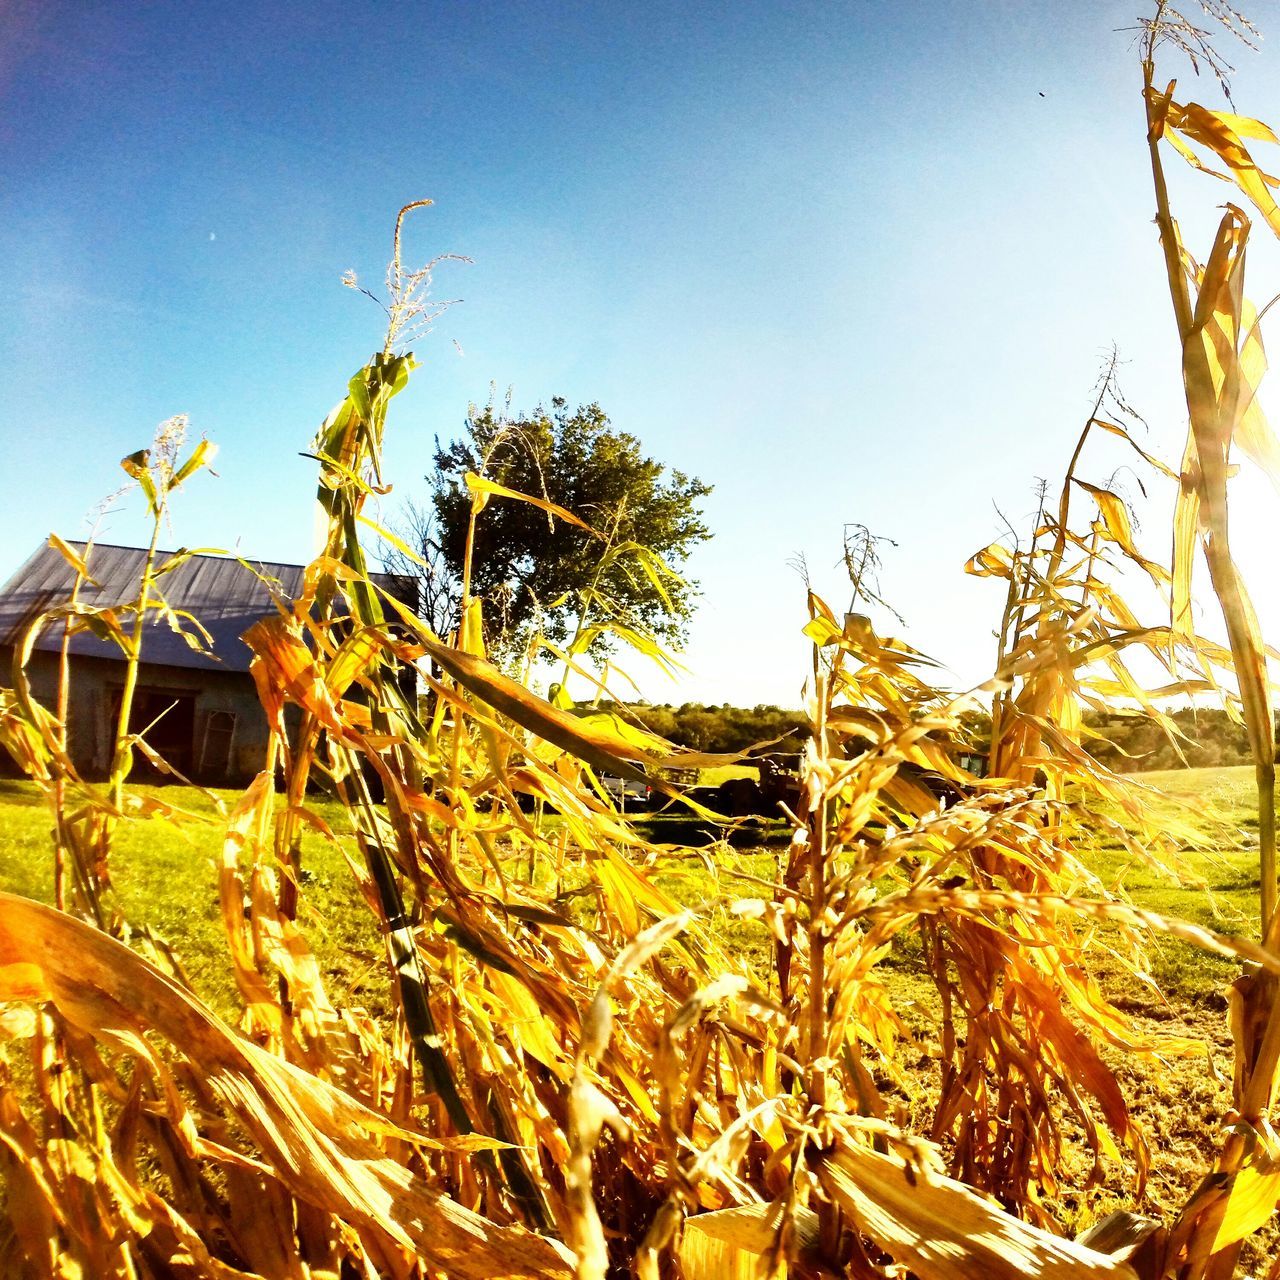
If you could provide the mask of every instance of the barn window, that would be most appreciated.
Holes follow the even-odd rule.
[[[201,759],[201,773],[206,776],[223,778],[229,775],[236,717],[233,712],[222,710],[213,710],[207,715]]]

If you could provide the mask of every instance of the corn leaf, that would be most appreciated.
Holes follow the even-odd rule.
[[[991,1280],[1137,1280],[1133,1269],[1126,1263],[1039,1230],[1006,1213],[959,1182],[861,1146],[842,1142],[822,1159],[820,1177],[838,1204],[881,1248],[923,1280],[971,1280],[977,1274]]]
[[[464,477],[467,488],[482,505],[491,496],[505,497],[530,504],[585,531],[602,540],[604,536],[570,511],[550,501],[513,490],[470,471]]]
[[[67,915],[10,894],[0,894],[0,1000],[49,1001],[79,1031],[151,1065],[155,1056],[143,1033],[156,1033],[198,1065],[207,1084],[271,1160],[279,1176],[296,1196],[357,1226],[373,1230],[401,1248],[421,1250],[432,1266],[469,1280],[497,1277],[569,1277],[572,1268],[566,1250],[550,1239],[491,1222],[417,1181],[406,1167],[379,1147],[377,1137],[430,1146],[425,1136],[410,1133],[329,1084],[268,1053],[228,1029],[203,1004],[118,941]]]

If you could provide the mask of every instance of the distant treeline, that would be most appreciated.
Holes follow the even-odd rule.
[[[649,729],[676,744],[705,752],[733,752],[789,735],[797,735],[796,747],[800,738],[808,735],[808,720],[802,713],[762,704],[751,708],[686,703],[679,706],[667,704],[639,705],[630,708],[631,716]],[[600,707],[579,706],[580,713],[601,709],[616,710],[611,703]]]
[[[1247,764],[1253,762],[1244,727],[1231,721],[1223,710],[1182,708],[1169,714],[1187,740],[1178,740],[1184,760],[1157,725],[1144,717],[1091,713],[1085,716],[1086,727],[1102,735],[1101,739],[1086,744],[1100,762],[1119,772],[1174,769],[1188,765],[1192,767],[1209,767]]]
[[[794,735],[796,744],[808,734],[808,721],[801,712],[764,704],[749,708],[686,702],[679,706],[667,704],[633,706],[632,713],[650,729],[676,744],[705,752],[738,752],[755,744]],[[1175,769],[1183,765],[1170,741],[1154,723],[1144,717],[1089,712],[1084,718],[1087,728],[1100,736],[1086,744],[1100,762],[1119,772]],[[1210,767],[1251,763],[1245,731],[1221,710],[1185,708],[1169,713],[1187,740],[1180,743],[1186,764],[1194,767]],[[969,716],[976,746],[985,746],[989,723],[984,716]]]

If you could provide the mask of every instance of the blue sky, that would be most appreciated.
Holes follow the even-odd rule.
[[[1184,437],[1177,362],[1153,225],[1136,55],[1125,33],[1141,3],[734,4],[82,5],[11,0],[0,12],[0,252],[8,278],[0,342],[8,500],[0,507],[0,576],[9,573],[51,528],[76,537],[86,511],[122,478],[115,463],[179,411],[220,444],[219,472],[179,502],[171,541],[298,561],[311,551],[314,466],[297,455],[381,334],[376,308],[338,284],[344,269],[380,281],[396,208],[417,196],[437,201],[409,225],[406,256],[469,255],[437,273],[437,295],[460,299],[417,351],[424,364],[393,415],[388,459],[398,495],[421,494],[434,436],[457,433],[470,403],[511,387],[517,407],[547,399],[596,400],[655,455],[716,485],[706,513],[716,536],[691,565],[705,592],[681,685],[645,680],[650,697],[798,704],[805,668],[803,589],[788,562],[801,552],[840,608],[847,593],[835,566],[842,523],[860,520],[890,539],[883,584],[916,642],[972,682],[986,674],[1000,592],[961,573],[967,555],[1000,532],[994,499],[1015,519],[1031,511],[1033,478],[1062,472],[1109,344],[1119,344],[1129,393],[1151,422],[1150,446],[1174,458]],[[1239,52],[1238,107],[1276,122],[1280,91],[1272,54]],[[1175,174],[1189,242],[1206,247],[1225,187]],[[1243,476],[1240,518],[1261,537],[1275,525],[1271,497]],[[1277,288],[1276,255],[1258,232],[1252,293],[1263,299]],[[1251,569],[1264,619],[1280,624],[1261,550]],[[105,536],[128,543],[144,536],[136,510],[113,516]],[[1143,522],[1154,548],[1168,543],[1159,494]],[[1252,16],[1274,34],[1275,5],[1255,5]],[[1202,79],[1188,95],[1216,104],[1216,87]],[[1104,479],[1120,460],[1104,454],[1094,477]]]

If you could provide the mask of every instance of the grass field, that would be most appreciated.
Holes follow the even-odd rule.
[[[1133,858],[1118,842],[1100,842],[1090,859],[1106,884],[1126,892],[1136,905],[1227,932],[1257,937],[1256,819],[1251,815],[1252,768],[1239,767],[1144,774],[1139,780],[1153,789],[1157,810],[1184,821],[1194,818],[1203,836],[1203,847],[1185,847],[1176,880]],[[213,804],[197,791],[168,786],[157,790],[169,803],[190,811],[197,820],[180,825],[159,818],[126,824],[119,833],[112,871],[122,907],[133,927],[153,929],[176,948],[197,991],[222,1012],[230,1012],[234,993],[226,974],[226,952],[217,900],[217,870],[223,833]],[[332,976],[345,987],[364,990],[364,971],[379,966],[378,944],[357,897],[342,851],[315,833],[304,836],[309,937]],[[47,901],[53,896],[48,815],[34,787],[24,781],[0,780],[0,888]],[[777,854],[766,849],[712,846],[693,855],[672,855],[659,862],[659,878],[675,897],[690,905],[712,909],[721,896],[753,892],[735,883],[737,872],[772,878]],[[1175,941],[1157,938],[1153,944],[1152,972],[1171,1001],[1220,1010],[1223,985],[1235,975],[1236,965]],[[335,803],[313,798],[309,805],[341,835],[346,813]],[[657,822],[652,833],[658,839],[688,839],[687,822],[667,834]],[[229,806],[239,793],[216,793]],[[755,936],[745,933],[741,941],[750,948]]]
[[[150,929],[173,948],[193,989],[223,1016],[234,1018],[238,1004],[218,902],[218,866],[222,849],[222,825],[212,801],[194,789],[135,787],[136,791],[155,794],[195,816],[181,825],[162,819],[129,822],[118,829],[112,864],[113,884],[125,917],[134,930]],[[381,944],[358,895],[342,851],[310,831],[304,837],[304,857],[308,882],[304,905],[310,909],[306,932],[340,999],[347,994],[375,1008],[382,1004],[383,974]],[[0,778],[0,889],[52,902],[53,883],[49,812],[31,783]],[[318,800],[312,808],[339,833],[346,827],[345,811],[338,805]],[[239,797],[239,792],[215,792],[229,808]],[[371,971],[377,979],[365,986]]]
[[[1231,1060],[1223,991],[1239,967],[1173,940],[1156,938],[1151,949],[1151,973],[1163,994],[1104,965],[1098,975],[1136,1024],[1154,1033],[1168,1031],[1199,1038],[1206,1051],[1155,1063],[1118,1058],[1115,1064],[1158,1157],[1148,1193],[1148,1208],[1165,1212],[1183,1199],[1218,1136],[1215,1125],[1229,1107]],[[1155,790],[1153,801],[1172,822],[1194,817],[1202,836],[1201,847],[1185,847],[1174,878],[1135,860],[1118,842],[1100,840],[1090,856],[1094,871],[1140,906],[1228,932],[1257,937],[1256,824],[1250,813],[1252,768],[1227,768],[1142,775],[1140,781]],[[197,815],[181,827],[160,818],[126,824],[119,834],[112,870],[120,903],[134,928],[153,930],[172,945],[193,988],[224,1016],[233,1017],[237,1006],[217,902],[217,871],[222,833],[212,802],[195,791],[165,787],[163,797]],[[307,916],[303,922],[338,1004],[357,1003],[377,1013],[385,1009],[385,971],[378,941],[339,848],[310,833],[304,845]],[[736,849],[714,844],[692,853],[661,855],[656,865],[659,880],[675,898],[702,909],[736,952],[763,960],[768,943],[760,927],[740,922],[726,912],[722,899],[760,893],[737,879],[737,872],[773,879],[783,846]],[[0,888],[48,901],[52,895],[49,817],[34,788],[25,782],[0,780]],[[1101,1189],[1065,1192],[1056,1210],[1065,1226],[1088,1222],[1117,1204],[1133,1204],[1117,1177]],[[903,1012],[931,999],[932,990],[908,947],[887,961]],[[899,1099],[908,1115],[930,1085],[909,1075]],[[346,819],[340,807],[317,799],[311,807],[341,835]],[[655,839],[667,839],[655,822]]]

